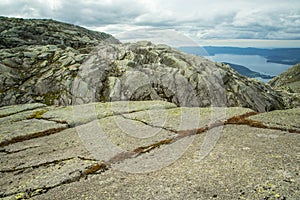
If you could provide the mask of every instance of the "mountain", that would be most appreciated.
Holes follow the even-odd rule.
[[[224,62],[222,63],[227,64],[235,70],[240,74],[248,77],[253,78],[259,77],[263,79],[270,79],[274,78],[274,76],[262,74],[258,72],[253,71],[244,66],[231,63]]]
[[[75,26],[50,20],[29,20],[2,18],[2,24],[11,24],[10,34],[5,35],[6,47],[0,50],[0,81],[0,102],[0,106],[26,103],[39,102],[51,105],[68,105],[102,101],[100,102],[126,100],[164,100],[174,103],[179,106],[239,106],[251,108],[258,111],[267,111],[277,109],[282,109],[287,106],[281,97],[270,87],[258,81],[252,80],[240,75],[229,67],[221,63],[215,63],[204,58],[187,54],[165,45],[155,45],[149,42],[141,42],[129,44],[122,44],[107,34],[94,32]],[[24,32],[35,32],[41,25],[45,36],[45,40],[24,40]],[[51,38],[65,38],[63,45],[58,39],[45,45],[47,40],[52,41]],[[24,41],[21,46],[14,44],[16,40]],[[30,31],[31,27],[35,30]],[[74,31],[66,31],[70,29]]]

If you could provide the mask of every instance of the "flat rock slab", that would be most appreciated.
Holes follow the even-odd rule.
[[[183,153],[181,157],[171,164],[166,167],[143,173],[139,171],[134,172],[132,165],[134,161],[126,161],[124,166],[118,165],[100,175],[91,175],[88,179],[61,186],[49,191],[43,195],[34,197],[33,199],[56,199],[60,198],[69,199],[240,199],[296,199],[300,196],[299,189],[299,144],[300,138],[299,134],[288,133],[275,130],[263,130],[246,126],[236,126],[228,125],[223,130],[222,136],[212,152],[204,160],[199,160],[199,152],[205,138],[205,135],[196,136],[193,141]],[[168,159],[167,154],[159,160],[152,159],[152,167],[161,163]],[[206,134],[213,134],[213,129]],[[147,168],[148,161],[143,167]],[[139,157],[135,161],[141,161]],[[151,155],[143,155],[146,156],[151,157]]]
[[[44,120],[32,119],[30,120],[25,120],[12,123],[2,124],[1,123],[0,129],[1,135],[0,142],[0,146],[1,146],[15,142],[21,141],[32,138],[33,137],[38,137],[41,135],[45,135],[52,134],[56,132],[67,128],[69,126],[65,124],[59,124],[55,122],[48,121]]]
[[[264,129],[241,124],[226,125],[226,120],[236,116],[242,118],[253,110],[242,108],[179,108],[170,103],[157,101],[137,102],[125,102],[99,103],[66,107],[53,107],[24,105],[29,109],[20,108],[16,111],[10,111],[1,117],[0,133],[3,140],[0,150],[1,161],[0,168],[0,197],[4,199],[160,199],[297,199],[300,195],[299,190],[300,184],[299,169],[300,135],[297,131],[300,109],[295,109],[265,113],[253,113],[249,119],[264,124]],[[293,127],[294,133],[288,132],[286,127]],[[48,134],[47,130],[57,130]],[[0,110],[14,109],[5,107]]]
[[[46,107],[46,105],[38,103],[32,103],[34,104],[29,104],[17,105],[2,107],[0,109],[0,117],[4,117],[18,113],[23,112],[29,110],[33,110],[39,108]]]
[[[225,120],[236,115],[240,115],[248,112],[252,112],[253,110],[245,108],[235,107],[226,108],[216,107],[201,108],[195,107],[180,107],[176,108],[168,109],[163,111],[157,110],[150,110],[137,112],[126,114],[124,114],[125,117],[134,120],[143,122],[143,123],[158,127],[163,127],[168,129],[177,131],[181,130],[185,130],[194,129],[210,124],[214,123],[221,120]]]
[[[94,120],[104,118],[106,117],[124,113],[129,113],[146,110],[161,110],[173,108],[177,107],[175,104],[164,101],[142,101],[144,102],[136,101],[119,101],[117,102],[99,103],[95,103],[80,105],[71,106],[59,108],[51,110],[43,115],[43,117],[49,119],[62,122],[67,122],[71,126],[76,126],[90,122]]]
[[[283,110],[279,110],[267,113],[263,113],[259,115],[251,116],[250,119],[251,119],[262,122],[264,124],[268,126],[273,126],[287,129],[291,129],[300,130],[300,108],[293,108],[295,109]]]

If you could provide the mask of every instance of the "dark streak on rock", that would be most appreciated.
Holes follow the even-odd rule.
[[[165,129],[168,131],[176,132],[177,136],[173,138],[163,140],[146,146],[142,146],[135,149],[131,151],[123,152],[116,155],[106,162],[95,163],[79,174],[79,175],[66,180],[61,183],[54,186],[49,187],[39,188],[37,189],[42,189],[43,193],[45,193],[50,190],[59,186],[72,183],[78,181],[82,178],[87,177],[88,175],[101,173],[110,169],[111,165],[140,155],[151,151],[163,145],[168,145],[173,143],[183,138],[195,135],[201,134],[213,128],[222,126],[227,125],[247,125],[251,127],[284,131],[287,131],[293,133],[300,133],[300,130],[290,129],[286,129],[278,127],[271,127],[267,126],[260,122],[249,119],[246,118],[260,113],[254,112],[250,112],[245,114],[237,116],[234,116],[224,121],[218,121],[200,128],[196,129],[175,131],[173,130]],[[77,156],[79,157],[75,157],[52,161],[33,166],[26,167],[17,169],[4,170],[0,171],[0,173],[9,172],[21,172],[29,168],[37,168],[42,166],[46,166],[52,164],[57,164],[64,161],[73,159],[78,158],[82,160],[97,161],[99,160]],[[47,131],[45,132],[31,135],[30,139],[47,135],[53,133]],[[154,126],[145,122],[138,120],[129,118],[119,113],[123,117],[126,119],[134,120],[138,121],[155,128],[164,128],[162,127]],[[28,136],[25,138],[15,139],[11,142],[20,142],[26,140]],[[41,195],[37,194],[28,193],[27,195],[29,198],[36,195]],[[4,145],[9,142],[3,143],[3,141],[0,145],[4,146]],[[1,149],[1,152],[7,153],[7,151]],[[13,193],[9,195],[14,195]]]
[[[152,127],[157,128],[162,128],[168,131],[174,132],[178,134],[176,137],[160,141],[146,146],[142,146],[135,149],[131,151],[119,153],[109,160],[108,163],[113,164],[115,163],[124,161],[125,159],[129,159],[133,157],[136,157],[144,153],[150,152],[152,150],[158,148],[163,145],[166,145],[171,144],[183,138],[195,135],[201,134],[211,129],[222,126],[227,125],[246,125],[257,128],[270,129],[274,130],[287,131],[293,133],[300,133],[300,131],[298,130],[292,129],[288,129],[277,127],[269,127],[265,125],[260,122],[249,119],[247,119],[248,117],[259,114],[259,112],[249,112],[238,116],[234,116],[224,121],[217,121],[209,125],[196,129],[186,130],[182,130],[176,131],[157,126],[154,126],[146,122],[141,121],[136,119],[132,119],[122,115],[120,115],[126,119],[129,119],[137,121],[138,121]]]
[[[43,163],[42,163],[35,165],[19,168],[16,168],[4,170],[0,170],[0,173],[5,173],[14,172],[23,171],[30,168],[35,169],[43,166],[47,166],[51,164],[58,164],[58,163],[74,159],[76,157],[70,157],[72,158],[67,158],[56,160],[50,161]]]
[[[69,127],[63,127],[59,128],[54,128],[46,130],[47,131],[37,132],[29,135],[19,136],[15,137],[9,140],[4,141],[0,143],[0,147],[3,147],[12,144],[16,143],[21,142],[32,139],[42,137],[53,134],[57,133],[68,128]]]
[[[285,128],[269,126],[263,124],[262,122],[249,119],[247,118],[250,116],[252,116],[260,113],[252,112],[251,113],[247,113],[243,115],[237,116],[235,116],[225,121],[224,124],[226,125],[230,124],[231,125],[247,125],[251,127],[266,129],[277,130],[282,131],[286,131],[292,133],[299,133],[300,135],[300,130],[294,129]]]
[[[29,149],[31,149],[39,147],[40,146],[31,146],[33,147],[29,147],[22,149],[13,151],[9,151],[9,150],[2,148],[4,149],[0,149],[0,152],[7,154],[11,154],[20,152],[25,151]]]
[[[135,119],[129,118],[131,117],[127,117],[123,114],[129,114],[127,113],[120,113],[119,115],[123,117],[125,119],[127,119],[139,122],[144,124],[153,128],[158,128],[163,129],[170,132],[177,133],[177,131],[169,128],[166,128],[162,126],[157,126],[146,122],[141,120]]]
[[[2,118],[14,115],[20,113],[27,111],[34,110],[41,108],[46,107],[46,105],[41,105],[36,107],[30,108],[29,108],[22,110],[7,114],[0,114],[0,118]]]

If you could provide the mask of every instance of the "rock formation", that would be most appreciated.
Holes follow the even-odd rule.
[[[291,108],[300,107],[300,63],[290,68],[286,71],[272,79],[268,82],[269,85],[276,90],[283,100],[285,105],[286,105],[286,108]]]
[[[297,64],[290,68],[286,71],[277,76],[269,81],[268,84],[274,88],[279,89],[283,89],[288,91],[292,93],[300,93],[300,63]]]
[[[82,48],[92,45],[93,46],[97,45],[101,40],[109,41],[113,43],[118,43],[119,41],[110,35],[105,33],[91,31],[87,29],[77,26],[60,22],[54,20],[40,19],[29,19],[9,18],[0,16],[0,49],[6,49],[18,47],[22,46],[35,45],[58,45],[62,47],[71,47],[75,49]]]
[[[300,109],[280,110],[259,114],[245,108],[189,108],[178,107],[174,104],[162,101],[123,102],[99,103],[65,107],[48,106],[39,103],[1,107],[0,112],[0,154],[1,158],[0,169],[0,198],[5,200],[14,199],[208,199],[212,198],[229,199],[296,199],[300,196],[299,189],[299,152],[300,132],[299,119]]]
[[[0,105],[7,105],[36,102],[50,104],[67,105],[99,101],[134,100],[165,100],[174,103],[179,106],[239,106],[251,108],[260,111],[266,111],[284,108],[282,98],[270,87],[258,81],[241,76],[229,67],[220,63],[216,63],[200,57],[186,54],[165,45],[155,45],[148,42],[141,42],[130,44],[121,44],[115,39],[105,33],[97,33],[75,26],[49,20],[29,20],[1,18],[2,23],[10,27],[3,31],[1,38],[3,45],[0,51],[0,78],[1,82],[0,89]],[[33,40],[37,34],[41,35],[37,40]],[[19,41],[20,47],[15,41]]]

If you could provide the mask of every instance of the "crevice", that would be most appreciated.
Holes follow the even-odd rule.
[[[171,131],[177,133],[177,134],[178,135],[173,138],[162,140],[158,142],[146,146],[142,146],[135,149],[131,151],[123,152],[120,153],[116,155],[108,161],[108,163],[113,164],[115,163],[124,161],[124,160],[139,156],[140,155],[151,151],[154,149],[158,148],[163,145],[166,145],[171,144],[183,138],[204,133],[209,130],[218,127],[226,125],[247,125],[251,127],[276,130],[285,131],[287,131],[293,133],[300,133],[300,131],[298,130],[292,129],[288,129],[277,127],[269,127],[265,125],[260,122],[248,119],[247,118],[251,116],[259,114],[258,112],[250,112],[238,116],[234,116],[226,120],[222,121],[217,121],[209,125],[204,126],[200,128],[187,130],[182,130],[176,131],[167,129],[165,130]],[[152,125],[142,121],[134,119],[129,118],[123,115],[122,115],[125,119],[129,119],[138,121],[143,123],[149,126],[157,128],[161,128],[163,127],[152,126]]]
[[[78,159],[85,161],[99,161],[99,160],[91,158],[87,158],[82,156],[77,156]]]
[[[284,131],[287,131],[293,133],[300,133],[300,131],[295,129],[289,129],[277,127],[273,127],[267,126],[260,122],[254,120],[248,119],[248,117],[259,114],[258,112],[251,112],[241,115],[232,117],[226,120],[221,120],[205,126],[196,129],[186,130],[181,130],[177,131],[164,128],[165,130],[173,132],[177,134],[175,137],[167,139],[145,146],[141,146],[130,151],[122,152],[117,154],[106,162],[80,156],[76,157],[62,159],[27,167],[16,169],[4,170],[0,171],[1,173],[10,172],[21,172],[26,169],[31,168],[38,168],[42,166],[46,166],[52,164],[57,164],[61,162],[77,158],[81,160],[92,161],[97,162],[87,168],[83,171],[79,171],[80,173],[74,177],[72,177],[56,185],[47,187],[34,189],[35,190],[41,190],[41,193],[33,193],[33,188],[30,193],[26,191],[26,198],[43,194],[52,189],[63,185],[68,184],[79,181],[83,178],[85,178],[89,175],[96,174],[100,174],[110,169],[112,164],[124,161],[124,160],[134,158],[143,154],[148,153],[155,149],[159,148],[164,145],[168,145],[173,143],[183,138],[204,133],[209,130],[218,127],[226,125],[246,125],[251,127]],[[164,127],[155,126],[142,121],[124,116],[124,113],[118,113],[125,119],[136,120],[148,126],[155,128],[162,128]],[[9,194],[7,196],[18,194],[19,193]]]
[[[29,149],[31,149],[36,148],[41,146],[31,146],[33,147],[28,147],[23,149],[12,151],[11,151],[4,149],[0,149],[0,152],[7,154],[11,154],[20,152],[25,151]]]
[[[60,132],[66,129],[68,129],[68,127],[61,127],[59,128],[55,128],[49,129],[45,131],[38,132],[31,134],[22,136],[18,136],[13,138],[9,140],[4,141],[0,143],[0,147],[3,147],[8,145],[33,139],[50,135]]]
[[[23,171],[27,169],[35,169],[40,167],[47,166],[53,164],[58,164],[58,163],[74,159],[77,157],[69,157],[71,158],[67,158],[56,160],[46,162],[35,165],[19,168],[8,169],[4,170],[0,170],[0,173],[9,173],[14,172]]]
[[[46,105],[41,105],[33,108],[29,108],[15,112],[7,114],[0,114],[0,118],[2,118],[10,116],[24,112],[32,110],[36,110],[37,109],[46,107]],[[5,107],[1,108],[0,109],[0,110],[9,109]]]
[[[247,113],[243,115],[237,116],[235,116],[229,119],[224,122],[224,125],[247,125],[251,127],[258,128],[274,130],[285,131],[292,133],[300,133],[300,130],[289,128],[285,128],[274,126],[268,126],[259,121],[255,121],[255,120],[248,119],[249,116],[252,116],[260,113],[252,112],[251,113]]]
[[[90,161],[99,162],[99,160],[90,158],[87,158],[82,156],[78,156],[76,157],[72,157],[56,160],[46,162],[35,165],[19,168],[10,169],[4,170],[0,170],[0,173],[5,173],[12,172],[23,171],[30,168],[35,169],[40,167],[47,166],[53,164],[57,164],[61,162],[72,160],[77,158],[78,159],[84,161]],[[106,163],[107,165],[109,164],[107,163]],[[105,164],[104,161],[103,163]],[[87,173],[90,174],[92,173]]]
[[[126,116],[123,114],[118,114],[125,119],[136,121],[148,126],[150,126],[152,128],[157,128],[165,130],[170,132],[177,133],[177,131],[173,129],[168,128],[161,126],[157,126],[146,122],[135,118],[131,118]]]
[[[38,196],[39,195],[44,194],[50,190],[63,185],[71,184],[71,183],[80,181],[82,178],[86,178],[89,175],[96,174],[100,174],[106,171],[110,168],[110,164],[103,162],[99,162],[101,163],[96,163],[88,167],[83,171],[79,170],[76,170],[72,172],[70,172],[70,175],[77,172],[77,175],[64,180],[62,182],[52,186],[39,188],[31,188],[22,192],[17,192],[8,194],[0,195],[1,198],[16,195],[22,193],[22,199],[29,199],[34,196]],[[95,160],[91,159],[82,157],[71,157],[73,158],[68,158],[44,163],[37,165],[15,170],[12,171],[24,171],[25,169],[32,168],[37,168],[42,166],[46,166],[52,164],[57,164],[61,162],[71,160],[77,158],[81,159],[82,160]],[[40,192],[35,192],[38,191]]]
[[[64,124],[68,126],[68,128],[72,128],[71,127],[67,121],[65,120],[59,120],[48,118],[41,117],[40,120],[43,120],[53,122],[60,124]]]
[[[69,128],[74,128],[80,126],[85,125],[96,120],[99,120],[111,117],[118,116],[124,116],[124,118],[126,118],[125,114],[130,114],[138,112],[146,111],[149,109],[144,109],[146,110],[135,110],[127,112],[111,112],[113,113],[106,116],[100,117],[99,118],[97,117],[87,122],[69,124],[66,120],[58,120],[50,118],[40,118],[49,121],[51,121],[62,124],[65,124],[69,126]],[[162,108],[150,109],[153,110],[164,110],[173,109],[177,107],[171,107],[169,108]],[[167,130],[168,131],[174,132],[174,130],[167,129],[163,127],[157,126],[156,128],[162,128]],[[142,121],[139,122],[145,123],[145,124],[151,126],[155,128],[156,127],[149,124],[147,124],[146,123]],[[135,119],[127,118],[133,120]]]

